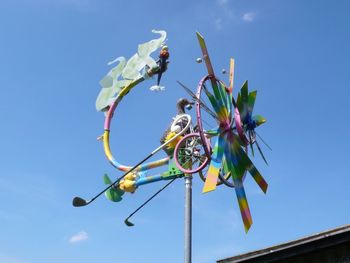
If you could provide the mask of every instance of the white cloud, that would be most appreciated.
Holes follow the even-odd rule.
[[[248,22],[253,22],[256,16],[256,13],[252,12],[248,12],[244,14],[243,15],[242,17],[243,21]]]
[[[89,238],[87,232],[83,231],[80,232],[72,236],[69,241],[71,243],[76,243],[87,240]]]

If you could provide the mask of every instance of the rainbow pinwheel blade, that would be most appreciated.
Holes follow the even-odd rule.
[[[243,185],[241,181],[239,180],[234,180],[235,188],[235,190],[241,214],[245,229],[246,232],[248,232],[253,222],[248,203]]]
[[[242,218],[244,225],[246,233],[252,224],[252,219],[248,203],[243,185],[242,179],[245,169],[244,165],[241,161],[243,158],[240,145],[236,142],[234,134],[229,134],[227,138],[228,143],[225,148],[225,157],[227,161],[227,166],[231,172],[233,181],[235,186],[235,190],[237,199],[239,205]]]
[[[239,144],[235,139],[232,144],[232,148],[233,156],[236,156],[236,159],[232,159],[234,164],[235,165],[240,168],[249,171],[255,181],[263,192],[266,193],[268,186],[267,182],[265,180],[252,162],[249,158],[246,152],[240,147],[239,148]]]
[[[212,191],[216,189],[217,181],[222,164],[222,160],[224,151],[224,140],[225,140],[220,134],[215,144],[215,146],[213,152],[212,157],[207,174],[206,180],[202,191],[204,193]]]

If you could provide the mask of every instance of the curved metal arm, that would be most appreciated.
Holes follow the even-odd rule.
[[[103,136],[103,140],[104,150],[107,158],[112,165],[118,169],[122,171],[126,171],[131,170],[132,166],[123,165],[116,161],[111,151],[110,146],[109,140],[110,136],[110,130],[105,129],[104,135]],[[178,122],[180,119],[185,118],[187,119],[187,123],[185,127],[177,134],[172,138],[161,145],[157,148],[151,153],[152,155],[159,151],[175,140],[180,136],[184,134],[189,128],[191,124],[191,116],[187,114],[181,114],[183,115],[179,115],[175,118],[174,123]],[[148,170],[168,164],[170,157],[168,157],[148,163],[143,164],[134,170],[136,171],[144,171]]]

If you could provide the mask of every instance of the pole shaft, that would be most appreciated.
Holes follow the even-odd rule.
[[[185,229],[184,233],[185,241],[184,239],[185,258],[184,262],[187,263],[191,263],[192,261],[192,175],[185,175]]]

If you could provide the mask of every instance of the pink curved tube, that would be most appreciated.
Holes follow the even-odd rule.
[[[196,95],[198,100],[196,102],[196,108],[197,122],[199,133],[200,136],[204,147],[205,152],[208,158],[212,157],[211,156],[211,152],[210,147],[207,142],[208,142],[204,133],[203,128],[200,110],[200,105],[199,101],[201,97],[201,94],[203,83],[207,80],[213,77],[209,75],[208,75],[204,77],[203,77],[198,84],[197,88],[197,92]]]

